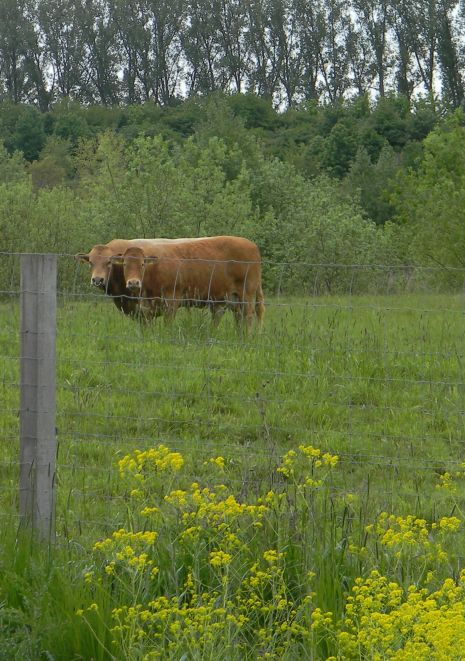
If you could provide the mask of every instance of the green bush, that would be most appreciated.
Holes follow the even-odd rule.
[[[399,222],[403,223],[410,233],[412,254],[416,261],[438,270],[430,272],[430,280],[456,286],[462,286],[465,266],[465,225],[463,221],[463,210],[465,206],[465,114],[460,110],[442,126],[434,130],[424,141],[423,157],[418,167],[400,176],[392,196]]]

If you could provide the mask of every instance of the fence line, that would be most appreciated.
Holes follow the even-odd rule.
[[[363,411],[402,412],[411,411],[412,407],[389,405],[356,404],[349,401],[343,402],[333,402],[330,407]],[[128,390],[111,386],[111,393],[151,397],[155,396],[161,398],[181,399],[185,397],[185,393],[178,393],[158,391],[150,391]],[[76,417],[98,417],[106,419],[140,420],[140,416],[94,413],[87,413],[80,411],[58,411],[56,415],[61,416],[69,415]],[[255,397],[248,397],[214,394],[215,401],[237,402],[257,404],[258,398],[261,403],[269,404],[276,402],[274,398],[263,397],[257,393]],[[57,386],[57,391],[79,393],[83,391],[92,393],[101,391],[99,387]],[[465,409],[448,406],[441,408],[442,411],[459,415],[465,415]],[[430,414],[435,412],[424,405],[414,408],[415,413]],[[0,407],[0,413],[10,413],[14,415],[18,412],[16,408]],[[322,401],[311,401],[307,404],[310,408],[320,406]],[[280,404],[286,404],[292,402],[293,398],[280,398]],[[8,387],[20,388],[20,384],[6,383]],[[145,420],[156,420],[157,418],[145,417]],[[193,397],[197,397],[200,393],[194,393]]]
[[[318,262],[296,261],[291,262],[266,260],[268,259],[262,257],[261,264],[280,267],[289,267],[293,268],[297,267],[320,268],[335,268],[346,269],[373,268],[387,270],[406,270],[439,271],[437,272],[452,271],[465,272],[465,267],[445,265],[436,265],[438,266],[415,264],[382,264],[366,262],[349,263],[337,262]],[[163,256],[163,259],[167,261],[176,261],[218,263],[223,263],[228,262],[248,264],[256,262],[241,260],[217,260],[209,258],[175,258]],[[0,251],[0,257],[20,257],[24,255],[30,255],[45,256],[51,253],[29,252],[20,252]],[[56,258],[67,258],[74,261],[75,257],[75,253],[54,252]],[[76,268],[81,265],[75,264]]]
[[[400,467],[415,468],[415,470],[429,472],[440,464],[443,471],[463,468],[463,460],[434,460],[412,463],[409,458],[385,455],[372,455],[360,453],[356,454],[342,451],[338,455],[341,465],[365,466],[369,464],[382,464],[384,470],[396,470]],[[58,471],[83,472],[89,472],[119,475],[119,469],[115,466],[101,466],[90,464],[72,464],[60,462]],[[23,465],[20,461],[0,461],[0,467],[19,468]],[[184,450],[182,439],[171,443],[173,450]],[[240,477],[228,476],[228,482],[240,482],[244,479]],[[0,491],[11,493],[11,486],[1,486]],[[254,480],[249,477],[248,480],[253,483],[263,482],[265,478]],[[208,452],[218,448],[211,443],[207,448]],[[247,457],[250,453],[250,448],[242,451]],[[347,488],[340,491],[352,491],[353,489]],[[40,465],[47,468],[49,463]],[[72,487],[73,492],[78,487]],[[278,478],[273,479],[276,483]]]

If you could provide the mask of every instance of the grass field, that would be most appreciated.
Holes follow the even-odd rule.
[[[143,327],[119,314],[110,301],[99,297],[60,297],[58,316],[58,428],[57,547],[51,558],[16,542],[19,380],[18,308],[16,299],[0,304],[0,353],[2,364],[0,387],[1,487],[4,557],[16,558],[0,582],[0,648],[0,658],[132,658],[375,658],[374,647],[344,647],[338,638],[343,630],[324,622],[319,629],[318,608],[343,622],[347,597],[357,576],[366,579],[375,568],[406,589],[410,583],[422,587],[430,570],[439,581],[461,574],[463,538],[460,528],[450,539],[435,539],[432,527],[427,538],[448,556],[440,562],[425,547],[411,548],[407,563],[399,548],[383,547],[381,531],[370,547],[367,526],[375,525],[381,513],[419,517],[430,526],[444,517],[460,516],[463,499],[459,489],[436,489],[438,482],[463,478],[465,401],[463,371],[465,340],[464,295],[397,295],[269,299],[263,333],[245,340],[237,335],[228,315],[214,332],[202,311],[181,312],[173,324]],[[294,615],[294,633],[255,640],[250,632],[232,645],[233,635],[192,642],[187,635],[157,638],[156,627],[139,640],[126,620],[132,636],[119,638],[108,623],[115,600],[134,605],[135,591],[120,579],[118,590],[103,591],[85,574],[111,565],[96,561],[93,544],[119,530],[147,530],[147,523],[139,520],[134,498],[147,504],[193,482],[213,491],[220,478],[239,503],[256,503],[268,493],[286,495],[286,508],[275,501],[272,520],[266,516],[266,533],[242,523],[234,533],[249,550],[226,551],[235,561],[236,582],[244,589],[245,563],[270,548],[283,555],[283,573],[269,579],[284,585],[280,598],[301,605],[309,571],[315,574],[311,607]],[[158,526],[165,531],[164,552],[156,552],[160,575],[154,594],[185,599],[173,567],[187,580],[190,565],[177,546],[184,533],[176,528],[178,515],[171,511]],[[118,469],[118,461],[136,449],[142,451],[162,444],[185,459],[180,479],[159,469],[137,490]],[[209,577],[197,557],[197,578],[203,589],[221,596],[227,562]],[[97,604],[101,610],[79,620],[74,613],[86,604]],[[299,446],[318,448],[304,476],[308,455],[299,454]],[[317,463],[324,453],[340,457],[336,467]],[[276,471],[289,450],[298,454],[287,459],[292,471]],[[262,611],[274,593],[269,586],[261,591]],[[206,559],[219,545],[210,535],[205,545]],[[417,657],[395,657],[392,650],[378,658],[429,658],[416,650]],[[274,630],[277,610],[270,625],[263,613],[262,628]],[[61,637],[53,632],[60,611]],[[397,638],[391,649],[404,649]]]

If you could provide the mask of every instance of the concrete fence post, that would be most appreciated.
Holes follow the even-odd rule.
[[[30,527],[42,540],[53,541],[55,534],[55,485],[56,439],[55,417],[56,407],[56,378],[55,367],[56,345],[56,297],[57,263],[56,255],[29,254],[21,256],[20,307],[21,311],[20,330],[21,341],[20,356],[20,515],[23,526]]]

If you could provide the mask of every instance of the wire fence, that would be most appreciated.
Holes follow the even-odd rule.
[[[110,297],[90,288],[88,271],[68,255],[59,255],[56,334],[57,533],[70,537],[115,527],[126,518],[128,497],[118,472],[118,460],[128,453],[163,444],[188,456],[192,481],[220,479],[209,469],[208,458],[223,455],[227,466],[223,479],[234,485],[238,493],[262,493],[265,488],[287,488],[276,468],[283,454],[301,445],[312,445],[340,456],[340,467],[331,485],[334,499],[348,494],[376,500],[380,510],[421,499],[445,471],[459,470],[465,457],[465,382],[463,370],[465,330],[463,281],[465,270],[374,265],[263,264],[265,283],[276,273],[275,286],[265,291],[266,315],[262,333],[238,334],[231,314],[215,328],[206,310],[181,309],[174,320],[142,323],[118,311]],[[29,384],[20,378],[20,255],[1,253],[0,358],[1,508],[4,520],[17,520],[20,489],[20,390]],[[320,287],[330,271],[337,287]],[[30,355],[25,358],[40,363],[41,357]],[[306,268],[312,276],[301,277]]]

